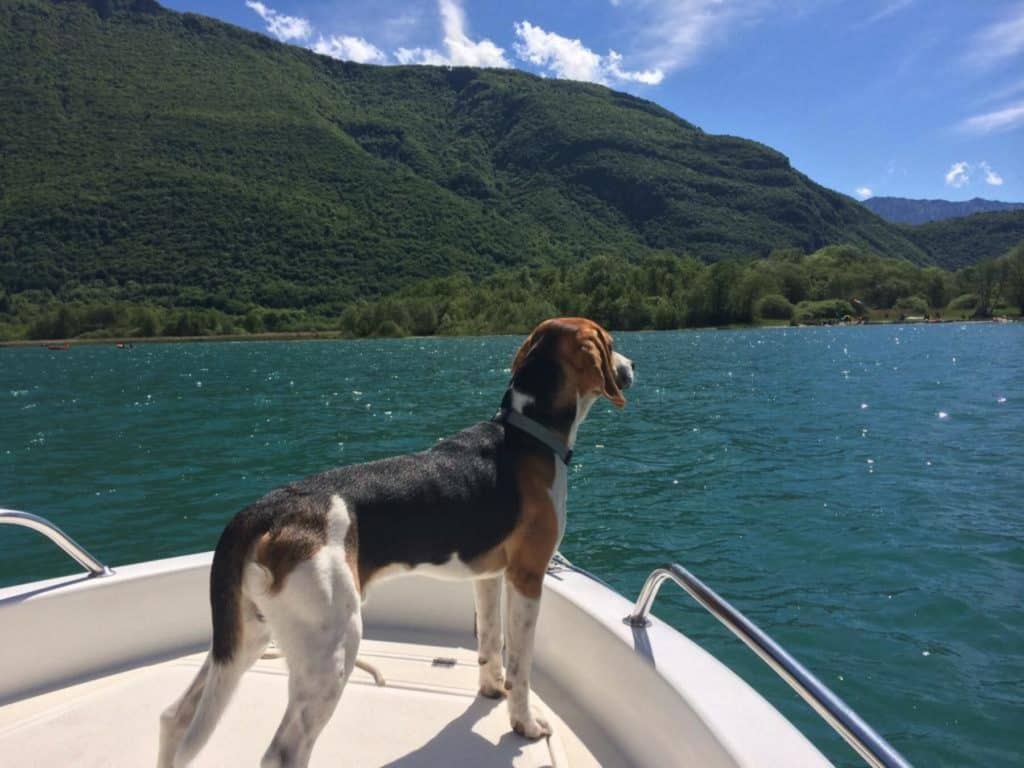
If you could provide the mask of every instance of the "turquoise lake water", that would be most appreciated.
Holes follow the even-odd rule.
[[[633,599],[649,570],[671,559],[683,563],[776,637],[919,767],[1020,765],[1024,745],[1024,325],[953,325],[617,334],[617,346],[638,363],[638,381],[625,411],[596,406],[582,430],[570,476],[569,521],[562,552]],[[56,354],[42,349],[0,350],[0,506],[35,512],[55,521],[103,560],[114,565],[211,549],[231,514],[276,485],[342,463],[362,461],[427,447],[438,438],[493,415],[508,379],[508,366],[520,337],[367,341],[140,345],[129,351],[95,345]],[[665,585],[655,610],[728,663],[795,721],[840,766],[861,764],[800,700],[736,640],[671,585]],[[0,585],[69,573],[69,562],[28,531],[1,528]]]

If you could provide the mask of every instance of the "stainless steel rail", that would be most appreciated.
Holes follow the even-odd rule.
[[[648,615],[661,585],[667,580],[673,580],[702,606],[727,627],[779,675],[871,766],[878,768],[910,768],[910,763],[840,698],[754,623],[686,569],[677,564],[668,564],[653,571],[645,582],[632,612],[622,621],[640,629],[651,624]]]
[[[59,547],[70,557],[89,572],[92,577],[111,575],[114,571],[95,558],[85,549],[58,527],[42,517],[29,513],[6,509],[0,509],[0,524],[14,525],[31,529],[43,535]]]

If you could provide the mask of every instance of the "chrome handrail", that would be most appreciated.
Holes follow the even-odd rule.
[[[58,527],[44,518],[30,513],[6,509],[0,509],[0,524],[8,524],[28,528],[43,535],[59,547],[69,556],[89,572],[91,577],[97,577],[111,575],[114,571],[96,559],[85,549]]]
[[[910,763],[848,705],[766,633],[694,575],[678,564],[668,564],[651,572],[642,589],[631,614],[623,619],[626,624],[638,628],[648,627],[651,623],[648,617],[651,607],[661,585],[670,578],[728,628],[790,685],[871,767],[878,768],[910,768]]]

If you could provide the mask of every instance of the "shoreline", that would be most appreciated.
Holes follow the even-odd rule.
[[[430,338],[474,338],[486,336],[519,336],[514,332],[490,334],[444,336],[440,335],[387,337],[383,336],[348,336],[340,331],[306,331],[194,336],[169,336],[33,339],[0,340],[0,348],[21,349],[54,346],[115,346],[119,344],[141,345],[150,344],[220,342],[319,341],[330,341],[345,340],[349,341]],[[924,326],[960,324],[1014,324],[1023,321],[1019,318],[1000,321],[985,319],[943,320],[934,322],[878,321],[867,323],[800,325],[795,326],[784,323],[757,323],[742,325],[710,326],[660,330],[648,329],[636,332],[661,333],[666,332],[719,330],[730,331],[771,329],[797,329],[831,327],[867,327],[903,325]]]
[[[298,331],[249,334],[235,334],[191,336],[94,337],[90,338],[26,339],[0,340],[0,348],[20,348],[43,347],[50,345],[95,346],[125,344],[137,345],[148,344],[250,341],[292,341],[315,340],[356,340],[357,337],[349,337],[338,331]]]

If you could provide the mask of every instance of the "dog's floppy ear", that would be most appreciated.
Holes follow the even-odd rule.
[[[529,355],[537,348],[544,339],[545,335],[554,325],[553,321],[549,320],[538,325],[520,347],[515,356],[511,368],[511,373],[514,376],[524,363]]]
[[[593,328],[581,329],[579,334],[580,344],[580,350],[583,354],[584,365],[590,368],[590,374],[600,377],[602,393],[616,406],[620,408],[624,407],[626,403],[625,397],[617,383],[613,365],[610,339],[605,331]]]

